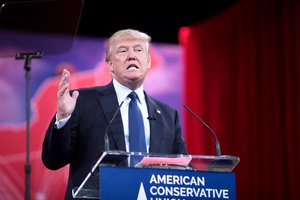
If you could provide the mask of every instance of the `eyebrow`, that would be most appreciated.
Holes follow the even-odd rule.
[[[117,48],[117,49],[124,48],[130,48],[130,46],[128,46],[122,45]],[[143,45],[141,44],[136,44],[138,45],[134,45],[133,48],[139,47],[143,47]]]

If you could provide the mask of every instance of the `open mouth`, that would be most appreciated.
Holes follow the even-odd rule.
[[[138,69],[138,65],[137,67],[135,64],[131,64],[126,68],[129,69],[133,68]]]

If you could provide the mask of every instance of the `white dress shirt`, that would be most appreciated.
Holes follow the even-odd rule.
[[[131,100],[128,96],[131,91],[130,89],[122,85],[117,81],[114,78],[113,82],[116,92],[119,104],[119,106],[123,100],[124,102],[120,109],[123,123],[124,134],[125,138],[126,150],[130,152],[129,145],[129,126],[128,113],[129,103]],[[147,148],[147,152],[149,152],[150,140],[150,126],[149,122],[148,117],[149,116],[145,97],[143,88],[143,84],[141,87],[135,90],[135,91],[139,98],[138,105],[141,111],[143,118],[145,133],[146,144]]]

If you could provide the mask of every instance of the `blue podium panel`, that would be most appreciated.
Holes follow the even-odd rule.
[[[232,172],[218,172],[196,171],[191,170],[169,169],[145,168],[129,168],[100,166],[100,199],[118,200],[122,199],[139,200],[174,200],[211,199],[215,200],[217,199],[236,200],[235,179],[235,174]]]

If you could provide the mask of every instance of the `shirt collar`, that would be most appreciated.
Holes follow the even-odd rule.
[[[119,83],[116,79],[113,79],[113,83],[117,96],[119,104],[126,99],[128,95],[132,90]],[[139,98],[140,103],[144,102],[145,97],[144,92],[143,85],[141,86],[135,90],[134,90],[138,96]]]

